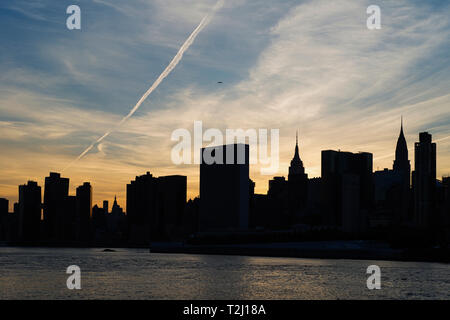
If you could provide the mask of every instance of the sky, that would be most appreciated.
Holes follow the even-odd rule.
[[[437,145],[437,177],[450,174],[450,3],[446,1],[312,1],[228,0],[201,32],[173,71],[148,98],[130,119],[72,166],[63,171],[90,144],[112,128],[126,115],[165,68],[191,33],[215,5],[216,0],[136,0],[124,1],[102,0],[79,1],[23,0],[1,0],[0,9],[0,196],[10,199],[10,208],[17,199],[18,185],[34,180],[42,186],[50,171],[59,172],[70,179],[70,194],[86,180],[92,184],[94,205],[117,197],[119,204],[125,208],[127,182],[149,171],[155,176],[181,174],[188,176],[188,199],[199,195],[199,165],[175,165],[171,160],[172,132],[181,127],[193,132],[194,120],[202,121],[204,129],[280,129],[279,171],[272,176],[287,176],[289,163],[294,154],[295,134],[298,129],[300,155],[309,177],[320,177],[321,149],[373,152],[375,169],[391,168],[402,115],[411,164],[414,168],[413,148],[420,132],[429,131]],[[258,193],[266,193],[270,176],[260,174],[260,165],[252,165],[249,172]],[[81,8],[81,30],[68,30],[66,8],[74,3]],[[369,30],[366,25],[368,5],[377,4],[381,10],[381,30]]]

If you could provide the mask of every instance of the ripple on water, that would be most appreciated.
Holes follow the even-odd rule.
[[[4,248],[0,248],[0,299],[215,299],[450,299],[450,265],[430,263],[349,260],[304,259],[173,254],[151,254],[145,249],[116,249],[116,252],[102,252],[98,249]],[[82,275],[82,290],[67,290],[66,285],[66,267],[72,264],[80,265]],[[366,286],[366,267],[371,264],[378,264],[382,272],[382,289],[370,291]]]

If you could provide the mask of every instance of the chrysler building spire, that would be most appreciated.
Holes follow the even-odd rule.
[[[408,150],[406,141],[403,130],[403,116],[401,119],[401,128],[399,136],[397,142],[395,154],[394,169],[395,170],[399,171],[410,170],[410,164],[408,158]]]

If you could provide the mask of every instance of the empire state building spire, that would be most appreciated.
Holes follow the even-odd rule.
[[[289,175],[304,174],[304,169],[302,160],[301,160],[299,155],[298,140],[298,132],[297,130],[296,137],[296,143],[294,156],[292,160],[291,161],[289,169]]]

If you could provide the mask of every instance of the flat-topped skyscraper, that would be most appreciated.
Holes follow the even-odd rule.
[[[7,218],[7,217],[9,210],[9,200],[8,200],[4,198],[0,198],[0,241],[3,240],[5,240],[6,236]]]
[[[69,178],[62,178],[59,173],[51,172],[49,176],[45,178],[44,201],[44,219],[47,236],[50,239],[56,240],[62,239],[62,232],[65,218],[64,216],[67,211],[67,205],[66,200],[68,196],[69,188]]]
[[[89,232],[91,216],[92,216],[92,188],[89,182],[84,182],[82,186],[77,187],[76,192],[76,210],[77,232],[77,240],[85,241],[89,240],[90,232]]]
[[[248,229],[249,209],[249,145],[245,144],[231,144],[214,147],[210,147],[201,149],[200,180],[200,204],[199,231],[222,231],[243,230]],[[209,155],[218,160],[214,162],[205,163],[205,158]]]
[[[415,222],[417,226],[427,228],[433,223],[433,215],[435,214],[436,188],[436,144],[432,142],[432,135],[427,132],[421,132],[419,135],[419,142],[415,142],[415,169],[413,173],[414,205],[415,208],[414,213]]]
[[[321,194],[325,224],[341,226],[344,232],[362,232],[367,226],[367,218],[373,205],[373,180],[372,176],[373,160],[372,154],[366,152],[354,153],[328,150],[322,151],[322,166],[321,170],[322,182],[322,192]]]
[[[20,240],[30,241],[39,239],[41,215],[41,188],[35,181],[28,181],[27,185],[19,185],[18,222],[19,227],[18,234]]]
[[[187,176],[175,175],[155,177],[148,171],[145,175],[137,176],[135,180],[127,184],[127,214],[129,230],[129,238],[132,243],[149,243],[149,241],[166,240],[178,236],[177,231],[181,226],[183,217],[183,212],[186,204],[187,190]]]

